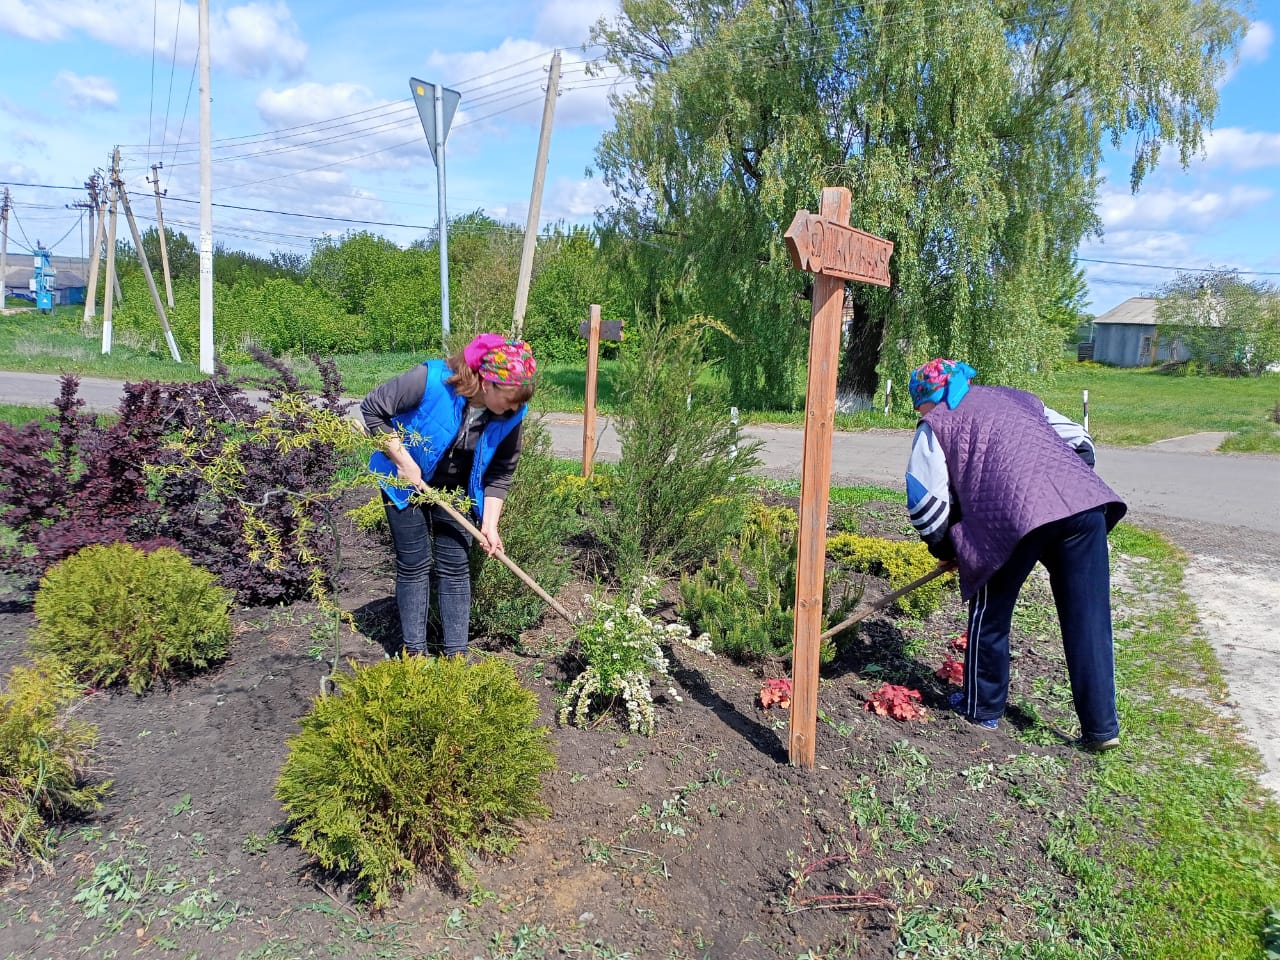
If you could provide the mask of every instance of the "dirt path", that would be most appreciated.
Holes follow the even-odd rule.
[[[1134,523],[1161,531],[1189,554],[1184,586],[1199,615],[1203,633],[1216,652],[1232,697],[1227,705],[1235,711],[1249,739],[1259,751],[1264,767],[1259,781],[1280,798],[1280,701],[1275,697],[1276,677],[1280,675],[1280,633],[1276,629],[1280,614],[1280,543],[1276,538],[1251,530],[1171,519],[1165,516],[1139,513],[1129,517]]]

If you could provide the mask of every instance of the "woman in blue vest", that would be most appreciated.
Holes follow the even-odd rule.
[[[907,470],[907,503],[912,523],[934,556],[957,566],[962,597],[970,603],[963,690],[951,696],[951,705],[973,723],[995,729],[1006,705],[1009,684],[1011,619],[1018,592],[1038,561],[1048,570],[1061,628],[1074,704],[1081,726],[1080,746],[1097,752],[1119,746],[1119,724],[1116,710],[1107,535],[1127,510],[1123,501],[1094,473],[1094,445],[1085,431],[1031,394],[1010,388],[970,386],[975,369],[959,361],[936,359],[912,371],[908,388],[920,418]]]
[[[397,603],[406,655],[426,654],[428,609],[433,581],[442,628],[444,655],[461,655],[467,651],[471,593],[469,554],[471,536],[439,506],[409,504],[414,489],[462,490],[472,500],[484,550],[491,555],[504,552],[498,524],[522,448],[522,422],[535,387],[536,363],[527,343],[493,334],[481,334],[460,352],[443,360],[430,360],[374,389],[362,400],[361,411],[369,433],[383,437],[383,451],[371,456],[370,470],[397,479],[404,485],[381,485],[395,551]]]

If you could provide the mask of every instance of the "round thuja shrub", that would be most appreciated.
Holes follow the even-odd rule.
[[[52,856],[58,825],[99,808],[110,781],[92,780],[88,774],[97,737],[97,727],[72,719],[71,710],[85,692],[66,664],[46,658],[29,667],[13,667],[0,686],[0,878],[30,859],[45,862]]]
[[[68,664],[81,680],[100,687],[125,682],[134,693],[142,693],[160,679],[206,666],[224,656],[231,636],[230,594],[215,583],[214,575],[196,566],[176,550],[165,546],[148,553],[125,543],[87,547],[51,568],[41,580],[33,603],[37,624],[29,643],[36,654],[54,656]]]
[[[420,870],[465,888],[472,882],[469,853],[510,853],[518,842],[517,821],[550,813],[541,800],[542,777],[555,767],[545,727],[537,726],[536,697],[520,685],[511,667],[494,657],[471,665],[462,658],[408,657],[389,660],[336,677],[337,695],[319,697],[290,744],[275,792],[290,816],[292,837],[325,868],[351,876],[376,909],[381,908]]]

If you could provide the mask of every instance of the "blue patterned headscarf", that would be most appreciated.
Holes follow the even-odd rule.
[[[926,402],[945,403],[949,409],[954,409],[968,392],[970,379],[976,375],[976,370],[966,363],[948,359],[936,358],[914,369],[910,374],[909,390],[914,408]]]

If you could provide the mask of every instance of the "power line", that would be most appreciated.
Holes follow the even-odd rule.
[[[1132,267],[1148,269],[1157,269],[1175,271],[1187,273],[1210,273],[1227,272],[1245,275],[1264,276],[1280,276],[1280,271],[1266,271],[1244,270],[1216,267],[1200,268],[1158,264],[1098,259],[1076,256],[1076,260],[1082,262]]]

